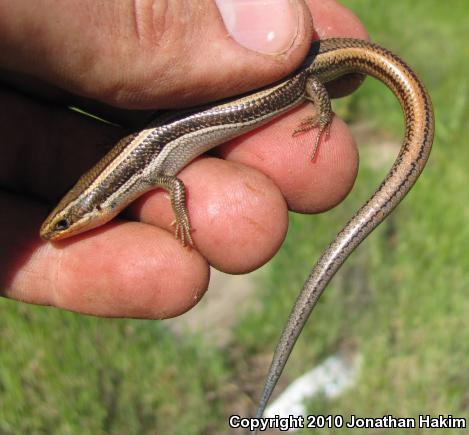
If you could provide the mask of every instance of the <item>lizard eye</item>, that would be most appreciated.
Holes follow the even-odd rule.
[[[62,231],[68,229],[69,225],[69,222],[65,219],[60,219],[56,224],[55,229],[58,231]]]

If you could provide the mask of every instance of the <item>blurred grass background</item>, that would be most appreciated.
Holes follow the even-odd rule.
[[[456,417],[469,417],[469,204],[468,103],[469,47],[467,33],[468,2],[464,0],[445,2],[434,0],[395,1],[343,0],[364,22],[373,40],[404,57],[424,80],[434,101],[436,117],[436,135],[431,160],[421,179],[397,211],[352,255],[323,296],[293,353],[282,382],[286,383],[337,350],[362,354],[363,365],[358,384],[342,397],[333,400],[317,399],[309,405],[311,413],[374,416],[414,417],[420,414],[451,414]],[[388,149],[379,144],[399,142],[402,134],[402,115],[397,102],[384,86],[369,78],[356,93],[335,103],[335,110],[351,125],[365,125],[365,134],[360,134],[361,169],[355,188],[345,202],[332,211],[316,217],[294,215],[285,245],[268,267],[252,305],[236,327],[231,345],[222,351],[198,335],[176,337],[160,322],[93,318],[0,299],[0,434],[143,434],[204,434],[227,433],[226,416],[252,405],[248,398],[257,398],[270,357],[293,301],[314,260],[353,212],[379,184],[389,166]],[[321,434],[344,433],[348,430],[322,430]],[[392,433],[414,433],[408,429]],[[260,363],[259,374],[252,367]]]

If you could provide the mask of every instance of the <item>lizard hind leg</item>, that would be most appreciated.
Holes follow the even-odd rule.
[[[188,211],[186,205],[186,196],[184,182],[175,176],[160,175],[155,177],[155,179],[150,183],[155,187],[160,187],[168,191],[170,195],[171,204],[175,215],[175,220],[170,224],[175,227],[175,238],[181,241],[183,246],[189,245],[190,246],[195,246],[191,234],[191,228]]]
[[[333,113],[329,96],[325,87],[324,84],[314,77],[309,77],[306,82],[305,93],[305,98],[313,104],[316,113],[312,116],[304,118],[299,125],[293,132],[293,136],[306,132],[314,128],[319,128],[318,134],[316,138],[312,153],[311,160],[315,159],[319,146],[320,140],[324,134],[328,137],[333,116]]]

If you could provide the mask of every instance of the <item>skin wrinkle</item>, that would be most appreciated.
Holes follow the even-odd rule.
[[[175,22],[176,18],[181,17],[186,12],[184,8],[174,8],[180,4],[174,3],[168,6],[168,1],[135,0],[132,7],[136,9],[133,13],[138,22],[134,24],[136,37],[140,48],[144,54],[140,62],[140,78],[136,77],[131,88],[122,91],[122,96],[117,97],[120,101],[133,102],[145,101],[153,88],[157,88],[161,90],[168,90],[168,98],[173,98],[170,94],[175,93],[174,98],[181,95],[180,91],[173,81],[173,76],[184,76],[186,72],[185,59],[190,57],[184,55],[184,48],[187,44],[181,41],[192,41],[192,38],[185,37],[186,27]],[[142,83],[147,83],[146,87],[142,87]],[[170,51],[166,47],[173,47]],[[189,6],[188,11],[193,10]],[[158,75],[154,72],[158,70]]]
[[[152,30],[155,35],[161,32],[163,35],[169,27],[171,23],[169,19],[170,17],[169,13],[168,0],[163,0],[159,1],[157,0],[152,2]],[[156,20],[153,18],[157,16],[164,17],[163,25],[162,27],[160,22],[158,26],[155,26]],[[162,40],[159,37],[158,40]]]
[[[165,36],[171,28],[170,9],[168,6],[168,1],[162,0],[133,0],[132,9],[132,14],[134,21],[134,31],[139,47],[143,50],[147,50],[151,53],[156,53],[165,46],[162,42]]]
[[[131,50],[130,56],[134,52],[145,52],[145,46],[147,42],[148,16],[147,10],[153,11],[152,10],[153,1],[148,2],[148,0],[133,0],[130,7],[131,11],[130,14],[132,21],[130,40],[135,40],[135,45],[138,50]],[[138,103],[147,92],[146,88],[142,87],[139,83],[147,83],[145,76],[147,69],[144,62],[143,64],[142,73],[143,76],[141,80],[137,80],[137,87],[134,91],[130,88],[126,90],[126,79],[125,72],[121,78],[123,85],[117,92],[115,99],[117,100],[130,101],[136,101]],[[158,47],[158,43],[154,46]]]
[[[140,9],[138,5],[140,4],[140,0],[133,0],[132,15],[134,27],[134,31],[137,37],[138,45],[141,45],[141,40],[142,36],[140,28],[140,14],[138,13]]]
[[[203,39],[207,33],[203,26],[206,20],[198,15],[203,12],[200,8],[188,7],[182,7],[170,14],[168,11],[166,18],[168,29],[176,29],[178,33],[170,32],[166,32],[169,40],[165,42],[164,46],[174,46],[174,41],[178,41],[178,49],[167,53],[167,65],[161,70],[166,71],[172,71],[171,75],[183,77],[188,74],[188,68],[193,81],[192,83],[179,82],[177,87],[171,82],[168,87],[168,98],[173,99],[176,95],[184,100],[191,101],[198,93],[198,88],[208,86],[206,70],[199,71],[199,64],[195,63],[187,64],[185,60],[190,59],[192,54],[194,41],[198,41],[199,44],[210,44],[210,41],[200,41],[201,36]],[[189,21],[195,24],[192,26],[186,26]],[[189,102],[189,106],[194,105]]]

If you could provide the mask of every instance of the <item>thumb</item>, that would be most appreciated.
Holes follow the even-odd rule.
[[[308,49],[312,36],[312,24],[308,9],[301,0],[272,0],[265,2],[234,0],[199,0],[195,2],[184,0],[150,0],[114,2],[44,0],[40,2],[18,0],[14,2],[3,2],[4,7],[0,6],[0,66],[8,70],[28,74],[79,95],[119,107],[141,109],[189,105],[241,93],[277,80],[298,66]]]

